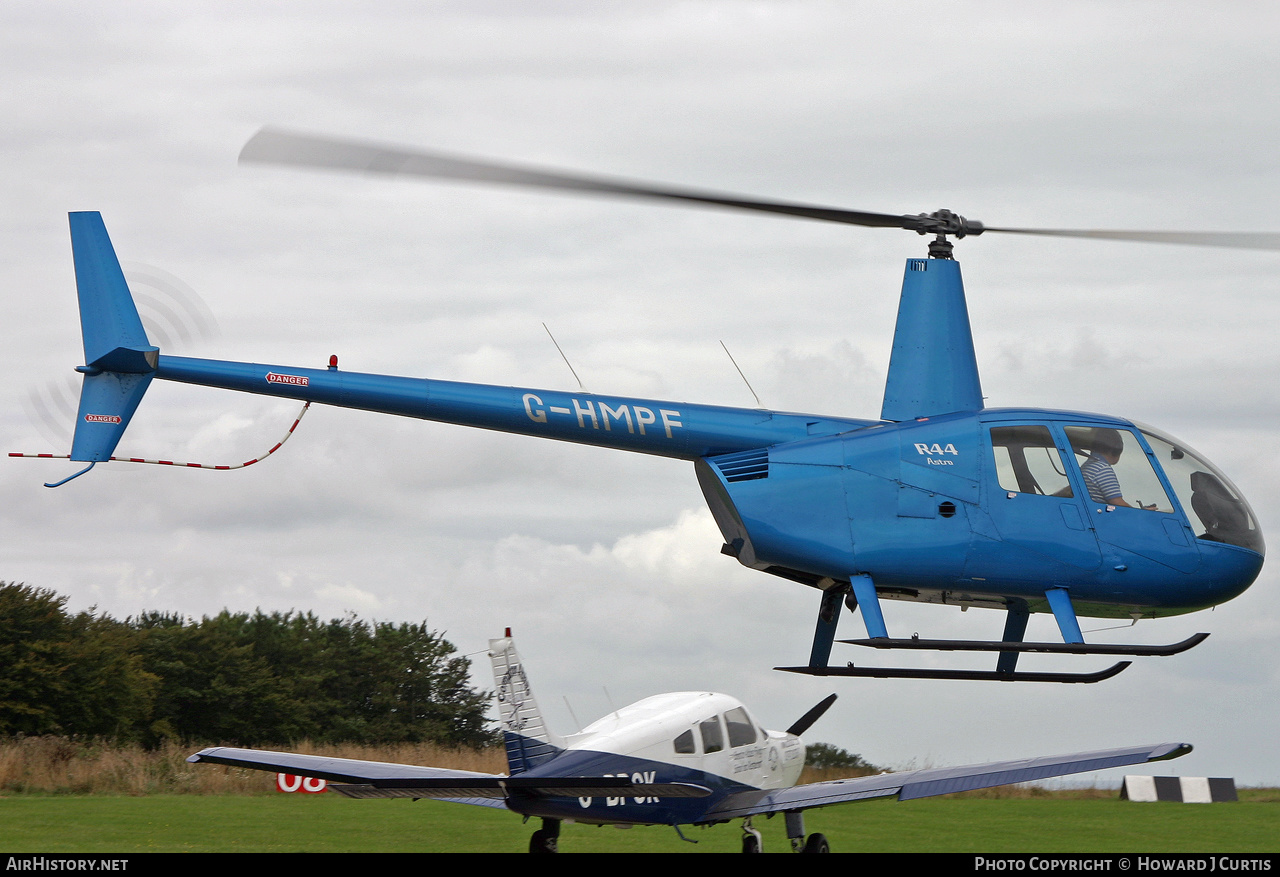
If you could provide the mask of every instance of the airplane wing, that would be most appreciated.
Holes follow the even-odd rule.
[[[1191,751],[1190,744],[1168,743],[1157,745],[1105,750],[958,767],[911,771],[801,785],[779,790],[756,790],[733,793],[706,814],[703,821],[709,822],[775,812],[813,808],[871,798],[897,796],[901,801],[1052,777],[1180,757]]]
[[[386,781],[427,780],[461,784],[454,795],[439,796],[423,794],[416,797],[441,797],[450,801],[505,809],[502,797],[493,798],[462,787],[481,779],[496,779],[497,775],[469,771],[262,750],[215,747],[204,749],[186,758],[189,763],[212,763],[257,770],[320,778],[332,784],[330,788],[340,792],[346,783],[357,789]]]
[[[192,763],[211,763],[325,779],[333,791],[354,798],[423,798],[502,808],[509,797],[705,797],[711,793],[707,787],[685,783],[634,783],[626,777],[562,777],[510,776],[449,769],[259,750],[218,747],[203,749],[186,760]]]

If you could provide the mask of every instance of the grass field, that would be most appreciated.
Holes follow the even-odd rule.
[[[0,853],[291,852],[523,852],[538,821],[525,824],[513,813],[481,807],[410,800],[349,800],[336,795],[284,795],[273,792],[274,777],[257,771],[191,765],[184,759],[200,746],[171,744],[154,750],[45,737],[0,741]],[[1049,853],[1280,852],[1280,790],[1240,789],[1240,804],[1136,804],[1120,801],[1116,791],[1004,787],[958,796],[909,802],[874,800],[806,812],[807,830],[826,834],[835,852]],[[616,828],[566,824],[561,833],[562,852],[737,852],[740,848],[740,822],[702,829],[685,828],[686,843],[669,827]],[[293,748],[319,754],[494,772],[506,769],[501,750],[442,750],[424,745],[389,747],[313,747],[304,743]],[[782,818],[757,821],[768,853],[789,851]],[[801,780],[809,782],[849,775],[841,771],[809,771]]]
[[[328,795],[13,796],[0,798],[0,853],[283,852],[524,852],[536,820],[526,825],[514,814],[480,807],[402,800],[357,801]],[[910,802],[872,801],[806,812],[807,830],[827,834],[834,852],[925,852],[978,853],[1021,852],[1194,852],[1280,852],[1280,805],[1270,800],[1225,804],[1137,804],[1116,800],[1051,796],[1036,798],[945,798]],[[622,829],[566,824],[561,835],[561,852],[738,852],[741,835],[738,822],[704,829],[683,829],[696,844],[682,841],[670,827]],[[766,852],[789,851],[782,819],[757,822],[764,835]]]

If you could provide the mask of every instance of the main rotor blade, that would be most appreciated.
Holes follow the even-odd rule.
[[[441,153],[288,131],[267,126],[254,135],[241,150],[239,162],[286,165],[397,176],[460,180],[687,203],[776,214],[868,227],[899,228],[925,233],[959,236],[978,235],[986,231],[1031,235],[1102,239],[1280,251],[1280,232],[1192,232],[1015,228],[988,227],[945,210],[931,214],[899,215],[859,211],[792,202],[764,200],[728,194],[615,178],[610,178],[468,158]]]
[[[1132,241],[1261,250],[1280,250],[1280,233],[1270,232],[1185,232],[1163,231],[1093,230],[1005,228],[986,226],[984,231],[1031,235],[1101,239],[1106,240]]]
[[[906,228],[917,218],[792,203],[749,199],[732,195],[520,166],[430,152],[290,132],[268,127],[255,134],[240,151],[240,163],[265,163],[373,173],[386,175],[475,181],[651,199],[690,202],[733,209],[759,211],[862,226]]]

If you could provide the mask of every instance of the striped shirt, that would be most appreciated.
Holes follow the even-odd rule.
[[[1093,454],[1082,466],[1081,470],[1089,495],[1094,501],[1108,503],[1123,497],[1119,482],[1111,465],[1105,460]]]

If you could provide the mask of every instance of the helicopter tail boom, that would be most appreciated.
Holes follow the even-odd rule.
[[[146,333],[99,212],[69,214],[86,364],[77,367],[84,379],[70,459],[90,466],[48,487],[56,487],[88,471],[97,463],[109,460],[153,378],[305,401],[688,460],[867,427],[878,421],[823,417],[759,410],[433,380],[339,371],[334,356],[326,368],[308,368],[161,355]]]
[[[341,371],[333,363],[326,369],[202,359],[161,355],[155,375],[158,379],[308,401],[324,404],[687,460],[796,440],[818,433],[836,433],[864,427],[874,422],[841,418],[818,418],[777,412],[545,390]]]

